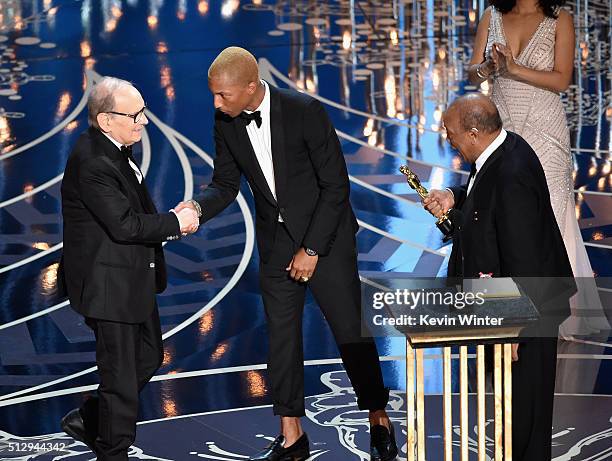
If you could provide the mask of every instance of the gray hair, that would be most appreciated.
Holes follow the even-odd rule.
[[[112,77],[105,76],[94,86],[88,98],[88,117],[89,125],[99,129],[100,127],[97,120],[97,115],[103,113],[114,110],[115,105],[115,99],[114,95],[117,90],[128,86],[132,87],[133,85],[128,81]]]

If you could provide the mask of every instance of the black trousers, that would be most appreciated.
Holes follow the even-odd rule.
[[[532,338],[520,343],[518,354],[520,359],[512,364],[513,398],[512,424],[513,436],[513,459],[517,461],[551,461],[551,455],[554,395],[557,355],[557,337]]]
[[[86,319],[88,325],[93,329],[96,339],[96,357],[100,382],[97,395],[86,401],[80,409],[88,432],[96,435],[96,446],[99,460],[118,461],[127,461],[129,448],[135,439],[139,399],[139,393],[159,368],[163,359],[163,349],[159,316],[156,305],[151,316],[145,323],[133,324],[106,321],[90,318]]]
[[[343,363],[356,394],[359,408],[371,410],[385,409],[390,392],[384,386],[376,347],[372,337],[363,337],[361,333],[361,293],[357,265],[355,237],[351,231],[338,236],[329,254],[319,258],[315,271],[308,284],[331,329],[340,352]],[[272,255],[267,262],[260,265],[260,282],[267,320],[269,339],[268,374],[270,380],[274,414],[284,416],[305,416],[304,399],[304,383],[302,323],[306,284],[294,281],[285,270],[299,247],[291,238],[284,224],[278,223]]]

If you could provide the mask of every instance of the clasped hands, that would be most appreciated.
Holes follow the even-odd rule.
[[[196,210],[193,205],[189,202],[180,202],[172,211],[175,213],[179,221],[180,231],[183,236],[194,233],[198,230],[199,226],[199,219],[198,214]]]
[[[504,77],[511,78],[516,75],[519,65],[515,62],[515,58],[510,48],[507,46],[497,42],[492,46],[489,54],[484,63],[480,64],[486,71],[487,75],[496,74]]]

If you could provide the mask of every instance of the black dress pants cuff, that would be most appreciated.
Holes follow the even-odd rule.
[[[274,415],[278,416],[295,417],[301,417],[305,416],[305,409],[303,399],[299,402],[296,402],[295,405],[290,407],[286,405],[280,404],[276,404],[278,403],[273,404],[273,411]]]
[[[389,396],[390,388],[382,388],[379,392],[375,393],[370,392],[367,396],[358,397],[357,402],[358,406],[360,410],[366,410],[373,411],[385,409],[389,400]]]

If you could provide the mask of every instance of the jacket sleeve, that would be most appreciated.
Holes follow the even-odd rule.
[[[309,226],[302,243],[305,247],[312,248],[323,256],[329,252],[341,219],[348,209],[350,188],[347,170],[340,143],[333,126],[321,103],[316,100],[312,100],[306,110],[304,124],[304,138],[318,181],[320,192]]]
[[[215,130],[214,135],[216,155],[214,161],[213,179],[211,183],[197,200],[202,210],[202,215],[200,219],[201,223],[208,221],[226,208],[236,197],[239,192],[241,172],[230,151],[218,125],[215,125]]]
[[[95,218],[106,230],[112,239],[119,242],[142,243],[158,243],[180,237],[180,228],[178,220],[174,213],[149,214],[136,212],[131,206],[128,198],[122,190],[117,170],[101,156],[82,163],[79,168],[78,185],[82,201]]]
[[[466,196],[467,190],[467,184],[463,185],[450,187],[446,188],[453,194],[454,200],[454,204],[453,208],[457,209],[461,207]]]

